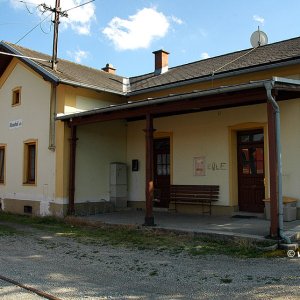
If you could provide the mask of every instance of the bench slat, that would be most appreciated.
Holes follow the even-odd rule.
[[[170,201],[175,204],[175,211],[176,209],[176,204],[197,204],[202,205],[202,210],[204,214],[204,206],[208,206],[209,210],[205,212],[211,214],[211,202],[218,201],[219,197],[219,185],[170,185]]]

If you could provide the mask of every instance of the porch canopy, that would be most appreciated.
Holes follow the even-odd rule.
[[[123,119],[130,120],[137,120],[146,119],[146,126],[145,130],[146,142],[146,208],[145,225],[154,225],[154,220],[152,208],[153,194],[153,118],[182,114],[227,108],[267,103],[268,125],[270,188],[271,221],[270,234],[275,238],[278,234],[278,180],[278,176],[279,162],[277,158],[277,152],[276,141],[278,138],[276,130],[275,118],[276,110],[274,106],[275,100],[279,101],[291,99],[300,98],[300,81],[285,78],[273,77],[272,79],[260,81],[255,81],[239,85],[223,86],[212,89],[179,94],[170,94],[167,96],[155,98],[149,98],[137,101],[130,101],[130,96],[124,97],[125,103],[78,113],[57,116],[55,119],[67,122],[71,129],[71,140],[70,159],[69,206],[69,212],[74,212],[75,168],[76,140],[76,127],[79,125]]]

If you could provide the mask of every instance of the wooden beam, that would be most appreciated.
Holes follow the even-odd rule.
[[[75,170],[76,154],[77,134],[77,127],[75,126],[71,126],[71,136],[69,140],[70,142],[70,151],[69,172],[69,197],[68,214],[71,215],[75,213]]]
[[[71,125],[83,125],[98,122],[135,118],[147,115],[149,111],[153,117],[168,114],[168,115],[191,112],[193,110],[203,110],[201,111],[216,109],[239,106],[263,103],[267,101],[265,90],[264,88],[259,88],[257,89],[253,89],[237,93],[238,92],[225,93],[185,99],[160,103],[154,102],[144,106],[122,108],[108,112],[103,112],[99,111],[94,114],[90,115],[74,117],[69,121]]]
[[[276,141],[275,112],[271,103],[269,101],[267,104],[268,125],[269,157],[269,162],[270,184],[270,215],[271,219],[270,230],[270,236],[274,238],[278,238],[278,226],[279,228],[278,219],[278,178],[277,174],[278,170],[277,153]]]
[[[155,225],[154,221],[153,210],[153,196],[154,192],[153,175],[153,134],[155,130],[153,127],[153,117],[152,117],[149,112],[146,116],[146,127],[145,131],[146,143],[146,188],[145,192],[146,196],[146,212],[144,225],[147,226],[153,226]]]

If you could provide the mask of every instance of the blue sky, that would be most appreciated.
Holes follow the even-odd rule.
[[[294,0],[197,0],[97,0],[92,3],[70,10],[68,18],[61,18],[58,51],[59,57],[100,69],[110,62],[117,70],[117,74],[125,76],[133,76],[152,72],[154,67],[154,58],[152,52],[159,49],[163,49],[170,52],[169,65],[171,67],[239,50],[250,48],[250,36],[258,27],[268,35],[269,43],[300,36],[300,0]],[[0,0],[0,39],[14,43],[20,40],[19,45],[50,54],[52,50],[53,27],[51,25],[51,15],[47,19],[48,12],[43,12],[39,4],[45,3],[54,6],[55,0],[28,0],[26,5],[18,0]],[[89,0],[61,0],[61,9],[66,10],[83,3]],[[24,37],[31,29],[45,19],[36,29]]]

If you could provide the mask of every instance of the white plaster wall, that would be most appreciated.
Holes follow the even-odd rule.
[[[162,118],[154,120],[154,126],[158,132],[171,132],[173,135],[173,174],[171,175],[173,184],[216,184],[220,185],[220,201],[216,204],[221,205],[229,205],[229,134],[228,127],[243,123],[254,122],[267,122],[267,111],[265,103],[260,105],[243,107],[198,113]],[[297,159],[300,152],[300,100],[280,102],[282,113],[282,125],[283,171],[284,175],[283,184],[283,191],[285,195],[300,198],[300,194],[298,180],[300,177],[300,160]],[[145,201],[145,139],[143,130],[145,127],[145,121],[129,122],[128,124],[127,159],[129,165],[132,159],[140,159],[140,168],[139,172],[129,172],[129,201]],[[206,159],[206,176],[193,176],[193,157],[204,156]],[[219,165],[224,162],[225,170],[213,170],[209,168],[212,163]]]
[[[48,150],[49,134],[49,117],[50,95],[50,84],[25,68],[25,67],[18,63],[11,74],[4,83],[0,90],[0,143],[7,144],[6,153],[6,178],[5,185],[0,185],[0,197],[12,199],[41,201],[41,214],[48,214],[49,201],[54,201],[55,181],[55,158],[54,153]],[[38,143],[37,152],[37,186],[27,186],[23,185],[23,169],[24,141],[29,139],[36,139]],[[21,104],[12,108],[12,90],[16,87],[21,87]],[[14,129],[9,129],[9,122],[20,119],[23,121],[22,127]]]
[[[126,163],[126,125],[124,121],[113,121],[81,126],[78,126],[77,133],[78,137],[76,155],[76,180],[75,184],[76,188],[75,195],[75,202],[77,203],[90,201],[91,202],[95,202],[104,199],[108,201],[110,197],[109,178],[109,168],[111,162],[121,162]]]

